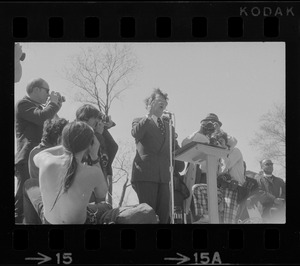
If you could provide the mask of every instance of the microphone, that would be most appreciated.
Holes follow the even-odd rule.
[[[165,110],[164,109],[163,114],[167,114],[172,115],[175,114],[167,110]]]

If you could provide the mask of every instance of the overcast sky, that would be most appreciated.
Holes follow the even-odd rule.
[[[262,115],[271,110],[274,103],[285,103],[285,42],[249,42],[237,43],[206,42],[204,43],[130,43],[140,63],[140,69],[133,75],[131,87],[123,95],[121,101],[115,101],[111,108],[111,115],[117,126],[111,129],[111,133],[117,141],[134,142],[130,133],[132,120],[136,117],[143,116],[146,112],[143,101],[152,92],[153,88],[159,87],[162,91],[168,93],[169,99],[168,110],[175,112],[175,126],[178,136],[179,144],[187,136],[199,129],[200,121],[209,113],[216,113],[223,124],[222,129],[229,134],[235,137],[238,141],[237,147],[240,149],[247,164],[247,169],[257,172],[261,169],[258,162],[259,154],[249,143],[259,128],[259,120]],[[16,101],[24,96],[27,82],[33,78],[42,77],[50,84],[50,90],[61,92],[67,100],[57,115],[74,121],[76,109],[82,104],[73,101],[74,91],[70,83],[63,78],[62,69],[68,66],[71,55],[78,53],[80,49],[94,44],[88,43],[21,43],[23,51],[26,55],[26,59],[22,62],[23,72],[21,81],[15,85],[15,97]],[[275,174],[278,168],[274,164]]]

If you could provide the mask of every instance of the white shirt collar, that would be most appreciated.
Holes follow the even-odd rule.
[[[158,126],[158,122],[157,121],[158,117],[157,116],[153,114],[151,117],[152,120],[154,121],[157,126]],[[163,118],[161,117],[160,117],[161,119]],[[147,116],[147,115],[146,114],[146,116]]]
[[[158,117],[153,114],[151,117],[157,124],[157,121]]]
[[[272,177],[272,173],[271,175],[269,175],[265,173],[263,173],[264,177],[268,178]]]
[[[158,124],[157,119],[159,118],[155,115],[152,115],[151,117],[153,121],[154,121],[157,126]]]

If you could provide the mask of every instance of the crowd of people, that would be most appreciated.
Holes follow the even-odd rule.
[[[140,222],[157,222],[156,215],[149,205],[132,206],[131,208],[113,208],[107,201],[109,181],[109,176],[112,176],[112,163],[119,147],[108,130],[115,124],[95,107],[88,104],[81,106],[76,112],[76,119],[72,123],[57,115],[64,101],[63,97],[57,92],[51,92],[48,84],[45,80],[38,78],[30,82],[26,89],[28,95],[16,103],[16,123],[17,153],[15,157],[15,175],[16,179],[15,204],[15,222],[29,224],[79,224],[116,223],[118,215],[125,218],[139,212],[141,208],[148,216],[140,218]],[[103,214],[107,215],[105,220],[101,221]],[[127,219],[126,223],[132,222]]]
[[[218,202],[219,222],[227,224],[244,223],[284,223],[285,219],[285,182],[280,178],[273,176],[273,162],[269,159],[263,159],[260,163],[261,171],[253,177],[247,176],[246,165],[242,153],[237,146],[238,141],[221,129],[222,124],[217,115],[210,113],[201,121],[199,130],[193,133],[182,141],[182,147],[191,142],[199,142],[221,147],[228,150],[228,156],[219,159],[217,174],[217,196]],[[191,223],[210,223],[208,210],[207,181],[207,161],[203,161],[197,164],[188,164],[186,171],[184,175],[188,188],[192,192],[183,209],[185,209],[185,213],[191,213],[190,219]]]
[[[133,120],[131,133],[136,145],[136,154],[133,162],[131,183],[139,199],[139,205],[113,209],[107,201],[113,173],[112,163],[119,148],[109,131],[115,124],[95,107],[88,104],[81,106],[76,112],[76,119],[72,123],[57,115],[65,99],[58,92],[50,91],[49,84],[44,80],[39,78],[29,82],[26,88],[27,96],[17,102],[15,111],[17,147],[15,159],[15,222],[28,224],[117,223],[170,223],[172,214],[170,200],[173,187],[176,223],[210,223],[207,190],[207,161],[194,164],[170,159],[170,155],[180,148],[175,131],[169,117],[164,115],[168,102],[168,95],[159,89],[155,89],[150,96],[145,99],[146,115]],[[222,130],[222,123],[216,114],[210,113],[200,123],[200,128],[182,141],[181,148],[193,141],[221,147],[229,152],[224,158],[219,158],[217,170],[217,192],[219,219],[220,223],[285,222],[285,181],[273,175],[273,162],[267,158],[260,162],[261,170],[254,178],[246,176],[246,165],[242,153],[237,146],[237,140]],[[15,46],[15,82],[19,82],[22,75],[22,67],[20,63],[26,56],[18,42]],[[173,169],[174,185],[170,187],[170,173]],[[187,214],[188,221],[184,218]],[[168,142],[171,138],[173,143]]]
[[[181,162],[170,158],[170,154],[191,142],[201,142],[228,150],[228,156],[219,159],[217,169],[218,201],[219,219],[221,223],[238,223],[271,221],[275,217],[278,222],[284,217],[285,195],[285,184],[282,179],[272,175],[273,169],[273,161],[266,159],[261,161],[261,172],[254,178],[247,177],[243,156],[237,145],[237,140],[222,130],[222,124],[216,114],[210,113],[200,123],[200,129],[184,139],[180,146],[177,140],[177,135],[169,117],[164,115],[168,102],[168,95],[157,88],[145,99],[146,115],[133,119],[131,133],[136,145],[136,152],[132,165],[131,184],[138,197],[139,205],[114,208],[107,201],[108,191],[113,173],[112,164],[119,147],[108,130],[116,124],[98,109],[90,104],[84,104],[76,112],[76,119],[71,122],[59,117],[58,113],[65,100],[58,92],[50,91],[49,84],[40,77],[29,82],[26,88],[27,95],[16,103],[15,115],[16,127],[17,149],[15,164],[16,189],[15,194],[15,223],[20,224],[87,224],[120,223],[157,223],[168,224],[171,220],[170,161],[174,161],[174,198],[177,218],[176,223],[209,223],[207,191],[207,166],[206,161],[196,164]],[[185,215],[190,218],[184,220]],[[169,142],[170,136],[173,142]]]

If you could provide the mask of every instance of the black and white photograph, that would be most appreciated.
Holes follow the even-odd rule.
[[[15,143],[14,212],[16,225],[137,224],[286,224],[286,42],[240,42],[15,42],[14,106],[15,114]]]

